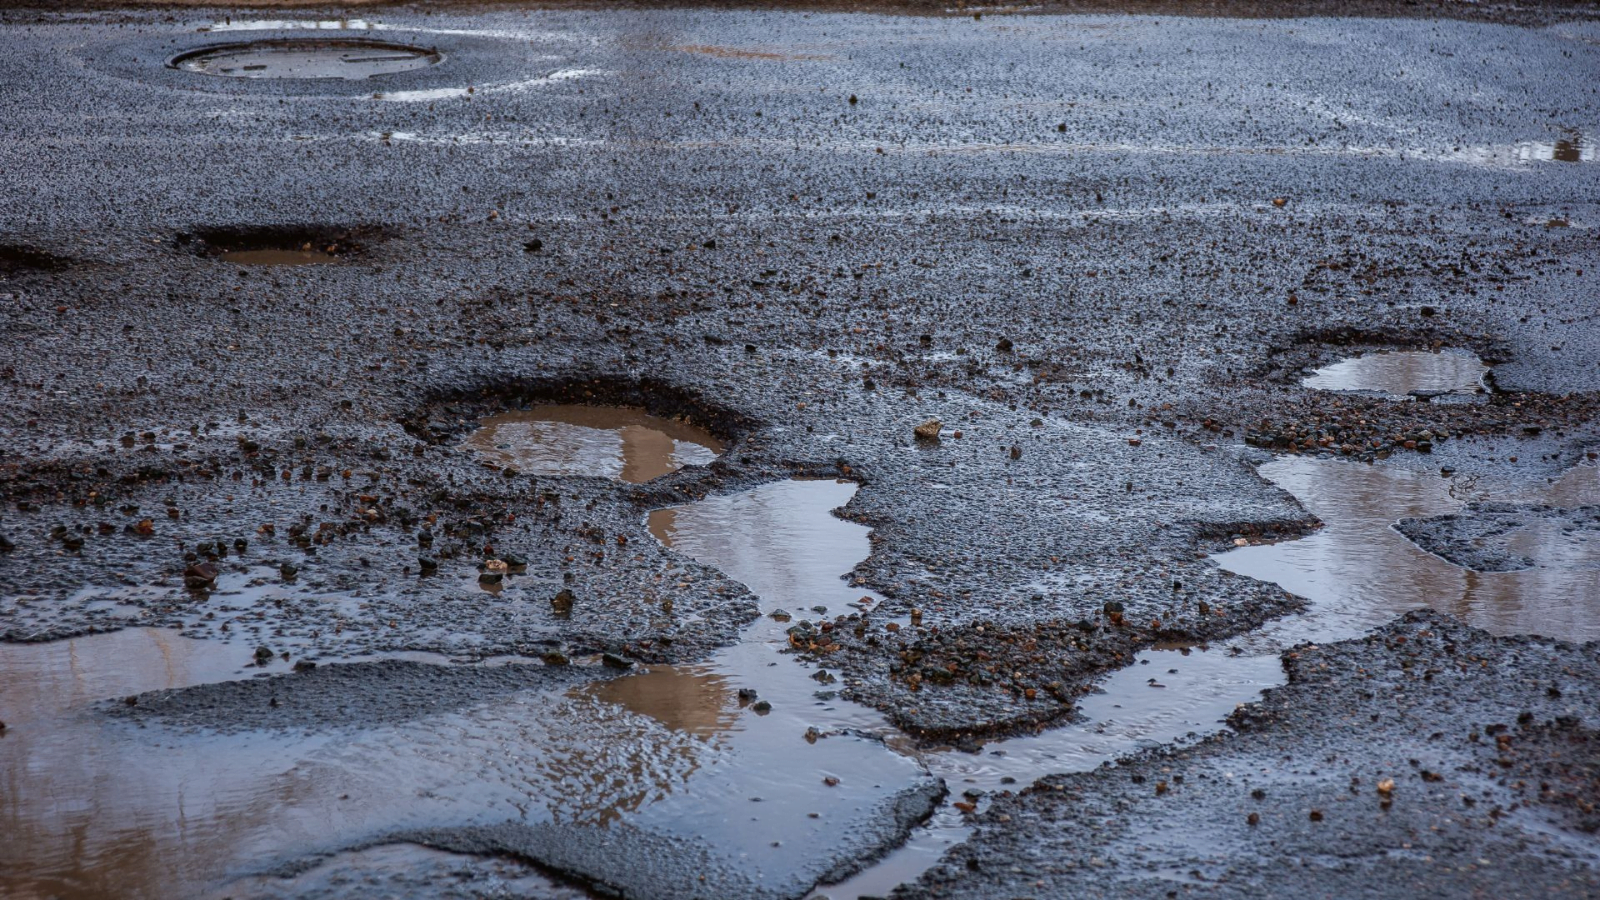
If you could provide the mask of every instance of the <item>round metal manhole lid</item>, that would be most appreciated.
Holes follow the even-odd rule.
[[[214,45],[183,53],[171,59],[168,64],[181,70],[216,76],[263,79],[332,79],[359,80],[423,68],[440,63],[444,55],[433,49],[378,41],[309,39],[285,39]]]

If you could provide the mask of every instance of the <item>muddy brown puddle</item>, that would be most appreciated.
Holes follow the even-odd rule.
[[[485,418],[465,442],[492,463],[534,475],[585,475],[614,478],[633,483],[643,483],[687,466],[708,464],[724,451],[722,442],[703,429],[675,419],[657,416],[638,408],[573,405],[544,405]]]
[[[1327,525],[1304,539],[1235,549],[1214,558],[1228,570],[1273,581],[1310,599],[1309,610],[1222,645],[1145,651],[1083,701],[1081,721],[1037,735],[989,742],[978,754],[914,748],[874,711],[839,699],[813,668],[781,653],[789,624],[770,615],[781,608],[797,620],[877,606],[879,597],[850,587],[841,577],[870,551],[867,529],[832,516],[857,487],[834,481],[788,481],[651,513],[647,528],[676,552],[719,568],[757,593],[763,613],[738,642],[697,666],[659,666],[565,690],[530,690],[497,702],[400,726],[231,734],[110,720],[96,705],[141,690],[257,675],[245,646],[193,640],[150,628],[0,650],[1,771],[5,777],[0,885],[7,897],[174,896],[221,890],[243,896],[292,893],[291,885],[410,884],[418,871],[487,865],[405,846],[348,852],[344,848],[405,829],[516,822],[603,829],[617,824],[699,839],[716,860],[733,863],[751,884],[777,891],[801,890],[838,858],[841,840],[879,818],[884,802],[935,774],[957,798],[1024,787],[1042,775],[1092,768],[1134,751],[1217,731],[1225,714],[1283,679],[1277,653],[1292,642],[1353,637],[1411,607],[1430,604],[1497,632],[1530,631],[1569,638],[1597,637],[1600,571],[1591,556],[1521,572],[1474,574],[1419,549],[1390,526],[1401,517],[1457,512],[1449,479],[1396,466],[1290,456],[1264,464],[1261,474],[1293,493]],[[855,877],[815,893],[835,898],[882,894],[915,877],[967,833],[962,815],[947,803],[905,845]],[[1600,499],[1596,469],[1579,466],[1554,485],[1505,485],[1496,490],[1503,499],[1573,505]],[[255,875],[268,865],[324,852],[334,856],[291,882]],[[531,885],[543,876],[515,867],[488,867],[508,884]]]

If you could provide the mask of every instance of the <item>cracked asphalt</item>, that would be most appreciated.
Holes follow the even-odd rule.
[[[1305,606],[1282,588],[1219,570],[1210,551],[1310,533],[1317,520],[1252,468],[1267,452],[1428,461],[1476,478],[1542,477],[1584,460],[1595,445],[1600,349],[1594,300],[1600,250],[1600,19],[1591,7],[1474,8],[1470,22],[1375,4],[1366,18],[1216,16],[891,14],[814,10],[365,8],[354,22],[313,10],[62,8],[0,11],[0,640],[21,644],[149,625],[323,663],[371,653],[484,657],[609,654],[638,663],[697,663],[736,640],[758,605],[743,583],[659,545],[644,527],[647,511],[793,477],[844,477],[862,486],[839,516],[872,528],[872,555],[848,574],[903,630],[803,627],[791,641],[800,656],[839,674],[839,689],[927,745],[1030,732],[1074,717],[1076,698],[1148,646],[1225,640]],[[1117,775],[1093,772],[995,804],[966,844],[904,896],[1138,895],[1211,889],[1184,866],[1133,856],[1134,873],[1017,863],[1086,815],[1062,797],[1103,793],[1138,839],[1184,821]],[[484,415],[541,402],[626,404],[688,419],[728,442],[722,458],[640,485],[488,467],[460,441]],[[411,662],[316,673],[301,729],[356,728],[465,709],[516,688],[523,676],[418,676]],[[366,80],[229,79],[180,70],[166,61],[207,44],[316,36],[410,43],[439,51],[440,64]],[[1358,352],[1445,347],[1470,349],[1493,366],[1490,387],[1466,403],[1305,390],[1307,371]],[[1279,723],[1185,753],[1221,766],[1232,752],[1349,752],[1390,733],[1359,719],[1333,737],[1296,727],[1351,708],[1355,680],[1320,676],[1268,697]],[[421,841],[444,850],[504,854],[625,896],[693,886],[699,849],[659,851],[686,880],[640,885],[591,844],[510,826]],[[1532,645],[1473,632],[1472,710],[1428,707],[1450,734],[1533,707],[1503,663]],[[1300,825],[1301,844],[1221,865],[1241,897],[1310,890],[1287,860],[1338,855],[1350,834]],[[224,728],[263,728],[259,681],[181,690],[161,703]],[[1593,706],[1566,701],[1541,726],[1593,803]],[[1540,849],[1519,845],[1447,884],[1461,895],[1533,878]],[[1404,896],[1430,870],[1334,867],[1333,892]],[[915,818],[901,802],[838,844],[866,858],[901,839]],[[332,252],[328,266],[236,266],[216,256],[228,247]],[[1539,882],[1551,896],[1594,892],[1595,854],[1563,845],[1572,872]],[[1547,648],[1572,659],[1563,696],[1589,697],[1596,683],[1593,645]],[[480,564],[511,553],[527,567],[498,594],[478,589]],[[1476,860],[1479,823],[1456,823],[1434,863]],[[1238,799],[1186,784],[1194,824]],[[802,894],[830,867],[819,861],[777,894]],[[717,864],[722,889],[737,892],[747,873]],[[1381,654],[1373,639],[1315,653]],[[1463,626],[1415,618],[1384,633]],[[560,682],[609,677],[602,667],[574,667]],[[1556,833],[1593,833],[1578,813]],[[1254,840],[1229,833],[1218,857]]]

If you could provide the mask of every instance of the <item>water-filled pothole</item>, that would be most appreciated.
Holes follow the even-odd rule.
[[[353,836],[506,824],[590,846],[610,827],[695,838],[738,874],[704,890],[722,896],[791,892],[872,849],[861,835],[883,834],[884,806],[940,775],[956,795],[907,844],[879,864],[819,894],[836,898],[879,894],[914,878],[966,833],[966,814],[954,801],[982,803],[985,792],[1021,789],[1042,775],[1085,770],[1143,748],[1218,730],[1226,713],[1283,678],[1277,653],[1296,642],[1352,637],[1408,608],[1429,603],[1496,631],[1535,631],[1575,640],[1596,636],[1600,569],[1592,566],[1479,575],[1424,553],[1390,527],[1396,519],[1458,510],[1446,479],[1400,467],[1294,457],[1265,464],[1261,474],[1290,491],[1327,525],[1309,537],[1220,553],[1219,566],[1274,581],[1311,599],[1310,610],[1217,646],[1147,650],[1081,702],[1083,720],[1033,736],[990,742],[978,754],[914,746],[872,710],[841,699],[821,669],[780,655],[791,619],[877,608],[883,600],[840,577],[869,552],[868,529],[832,516],[856,488],[836,481],[789,481],[650,513],[648,529],[675,551],[742,581],[758,596],[761,614],[734,644],[699,666],[658,666],[573,687],[525,689],[467,709],[389,725],[351,721],[354,732],[180,734],[85,715],[84,703],[156,687],[253,675],[248,646],[224,648],[159,632],[132,631],[73,642],[0,648],[0,716],[13,724],[0,743],[0,771],[29,773],[8,794],[0,853],[0,892],[71,893],[191,894],[247,863],[337,849]],[[1500,490],[1501,499],[1581,508],[1600,499],[1596,469],[1582,466],[1553,486]],[[671,877],[647,852],[626,859],[627,878]],[[240,714],[243,708],[195,706],[188,713],[201,723]],[[605,883],[611,877],[591,855],[569,870]],[[184,829],[170,828],[172,797],[184,796]],[[386,865],[405,869],[409,851],[400,847]],[[293,710],[293,683],[280,694]],[[74,833],[70,849],[55,838]]]
[[[1101,685],[1105,692],[1080,701],[1084,721],[1036,735],[988,742],[979,753],[914,750],[955,795],[972,789],[977,795],[1027,786],[1043,775],[1087,770],[1143,748],[1220,731],[1226,714],[1284,680],[1278,654],[1297,643],[1336,641],[1356,637],[1410,609],[1430,606],[1498,634],[1536,633],[1573,641],[1600,639],[1600,542],[1567,542],[1569,552],[1550,565],[1513,572],[1479,573],[1449,563],[1412,544],[1393,527],[1398,519],[1457,511],[1463,504],[1451,494],[1451,483],[1436,474],[1343,460],[1285,457],[1260,466],[1260,474],[1291,493],[1326,525],[1305,538],[1234,549],[1213,558],[1225,570],[1280,585],[1312,601],[1305,613],[1269,622],[1262,628],[1209,648],[1141,651],[1135,664],[1111,674]],[[897,885],[914,880],[968,833],[963,816],[948,803],[899,850],[846,882],[816,892],[815,900],[887,895]],[[1600,504],[1600,468],[1578,465],[1552,485],[1501,484],[1495,492],[1504,499],[1576,508]]]
[[[497,465],[536,475],[582,475],[615,478],[632,483],[643,483],[687,466],[708,464],[724,451],[723,443],[707,430],[680,420],[654,415],[640,408],[552,404],[490,416],[466,438],[466,444]]]
[[[179,236],[178,245],[201,256],[243,266],[297,266],[339,263],[364,252],[369,242],[383,237],[381,229],[369,227],[348,227],[313,225],[290,225],[286,226],[227,226],[201,229]]]
[[[1490,370],[1475,354],[1459,350],[1435,351],[1387,351],[1370,353],[1347,359],[1316,370],[1302,381],[1303,387],[1331,391],[1361,391],[1378,392],[1397,397],[1415,396],[1430,397],[1453,394],[1470,394],[1482,391],[1484,375]]]
[[[284,39],[214,45],[186,52],[172,58],[168,65],[187,71],[216,76],[264,79],[332,79],[359,80],[423,68],[439,63],[444,57],[435,49],[388,42],[347,39]]]

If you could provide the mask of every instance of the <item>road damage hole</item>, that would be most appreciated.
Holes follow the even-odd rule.
[[[1449,394],[1471,394],[1483,391],[1483,379],[1489,369],[1475,354],[1461,350],[1435,351],[1383,351],[1346,359],[1316,370],[1302,381],[1303,387],[1328,391],[1360,391],[1379,392],[1398,397],[1414,396],[1423,399]]]
[[[177,242],[180,247],[204,257],[240,265],[257,266],[295,266],[338,263],[365,252],[368,242],[380,236],[378,229],[309,225],[283,226],[229,226],[201,229],[181,235]]]
[[[68,260],[49,253],[21,245],[0,244],[0,279],[37,272],[53,272],[68,268]]]
[[[359,80],[424,68],[441,62],[444,55],[433,49],[395,43],[364,40],[284,39],[214,45],[182,53],[168,61],[169,66],[186,71],[215,76],[261,79],[328,79]]]
[[[497,465],[535,475],[584,475],[614,478],[631,483],[643,483],[690,465],[708,465],[724,451],[722,442],[706,430],[682,420],[653,415],[641,408],[551,404],[489,416],[466,439],[466,444]]]

